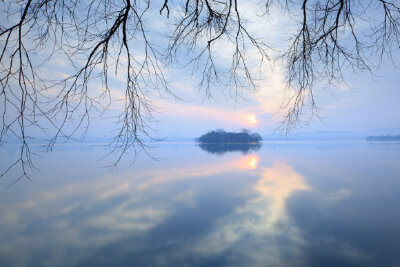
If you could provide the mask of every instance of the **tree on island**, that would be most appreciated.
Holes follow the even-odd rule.
[[[245,88],[257,89],[257,66],[272,63],[279,59],[286,71],[286,81],[289,89],[286,103],[287,114],[283,124],[290,127],[299,122],[304,112],[315,113],[316,107],[313,91],[316,84],[343,81],[343,70],[372,71],[387,57],[391,59],[392,53],[398,51],[400,40],[400,3],[396,0],[371,0],[367,1],[345,0],[305,0],[301,1],[271,0],[258,1],[258,12],[245,17],[246,2],[234,0],[185,0],[181,1],[169,0],[160,1],[116,0],[41,0],[7,1],[3,0],[0,6],[1,23],[0,28],[0,144],[4,143],[5,136],[13,136],[21,146],[19,157],[12,166],[19,164],[25,176],[27,167],[32,167],[30,145],[32,132],[39,131],[51,134],[46,148],[50,151],[56,142],[79,138],[78,132],[85,134],[90,123],[93,109],[106,110],[110,107],[112,92],[108,82],[117,76],[125,82],[125,93],[120,115],[115,117],[117,124],[112,149],[120,154],[117,161],[130,149],[136,150],[145,147],[142,139],[151,137],[149,124],[152,120],[151,94],[155,92],[173,94],[166,75],[171,65],[175,63],[192,68],[199,78],[199,86],[209,96],[216,85],[232,88],[235,96]],[[288,14],[291,21],[292,37],[282,48],[276,48],[260,33],[251,32],[247,18],[259,18],[268,24],[272,10]],[[61,76],[48,78],[43,68],[51,69],[56,60],[71,65],[71,70],[65,69]],[[231,44],[233,49],[224,51],[232,60],[218,61],[216,53],[217,46]],[[154,15],[170,25],[161,34],[155,30]],[[156,43],[153,36],[169,35],[169,42]]]
[[[239,133],[231,132],[227,132],[222,129],[217,129],[217,130],[209,132],[196,139],[199,143],[210,143],[208,144],[217,143],[257,143],[261,141],[262,137],[257,133],[253,133],[252,134],[250,130],[244,129]]]

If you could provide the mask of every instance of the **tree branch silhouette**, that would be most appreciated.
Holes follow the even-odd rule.
[[[318,115],[314,91],[321,82],[331,84],[344,81],[344,72],[348,70],[372,72],[385,58],[397,62],[391,57],[400,47],[400,2],[393,0],[305,0],[301,1],[283,0],[262,0],[258,2],[265,12],[257,18],[267,21],[273,11],[278,9],[286,11],[297,26],[283,51],[277,56],[277,49],[265,38],[259,37],[249,30],[247,18],[243,16],[243,4],[236,0],[166,0],[162,1],[140,0],[42,0],[8,1],[2,0],[0,8],[1,19],[0,34],[0,83],[1,119],[0,144],[4,143],[5,138],[11,136],[18,140],[20,147],[19,157],[0,176],[19,165],[22,171],[21,178],[28,177],[28,170],[33,168],[30,133],[33,129],[52,134],[46,145],[46,151],[51,151],[56,143],[84,137],[90,124],[92,110],[106,111],[111,107],[112,90],[109,85],[109,79],[122,74],[125,85],[124,102],[120,114],[116,119],[117,125],[110,153],[117,153],[116,165],[128,151],[147,150],[144,140],[152,137],[151,125],[154,108],[151,103],[151,93],[156,92],[174,95],[165,75],[171,63],[180,63],[184,67],[191,67],[193,72],[200,77],[199,88],[203,89],[206,96],[211,96],[216,85],[233,89],[236,98],[242,90],[257,89],[257,79],[253,67],[255,58],[248,51],[257,51],[259,64],[280,59],[286,69],[287,95],[282,107],[287,111],[282,127],[287,130],[303,123],[304,114]],[[163,46],[151,42],[152,29],[145,17],[155,13],[166,23],[170,23],[169,42]],[[73,71],[57,79],[49,79],[39,69],[57,57],[63,58]],[[219,62],[217,50],[224,43],[232,44],[231,62]],[[102,86],[93,86],[99,80]]]

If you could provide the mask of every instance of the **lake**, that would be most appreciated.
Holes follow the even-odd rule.
[[[24,179],[10,186],[14,179],[13,174],[0,179],[0,266],[400,266],[400,142],[355,142],[265,142],[260,146],[200,146],[190,143],[173,143],[157,144],[149,152],[159,160],[150,159],[145,153],[139,154],[134,164],[129,167],[130,159],[125,159],[117,169],[101,168],[111,162],[99,159],[107,153],[106,147],[98,145],[60,145],[43,160],[37,160],[38,171],[31,172],[31,181]],[[0,149],[1,168],[18,153],[17,147],[7,146]]]

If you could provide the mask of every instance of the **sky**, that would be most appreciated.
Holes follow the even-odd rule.
[[[332,88],[328,90],[324,89],[316,92],[316,99],[320,118],[313,118],[306,127],[294,129],[292,131],[344,131],[365,132],[372,129],[395,128],[400,127],[400,91],[398,85],[399,81],[398,70],[394,70],[389,67],[379,72],[380,77],[371,78],[369,74],[357,74],[348,80],[348,86],[341,88]],[[283,90],[282,83],[275,86],[263,86],[257,93],[246,92],[245,99],[235,100],[222,94],[210,100],[201,101],[195,100],[188,102],[164,101],[160,102],[160,113],[155,115],[159,120],[158,125],[163,132],[167,132],[173,135],[196,136],[212,129],[221,128],[229,130],[239,130],[244,127],[263,134],[279,131],[283,117],[280,113],[281,96],[278,91]],[[201,98],[193,87],[193,99]],[[272,97],[264,96],[270,94],[262,90],[272,90]],[[264,82],[269,85],[269,80]]]
[[[236,99],[234,88],[212,88],[211,97],[207,97],[205,93],[197,87],[198,75],[186,67],[169,70],[172,91],[182,100],[176,100],[172,97],[159,98],[155,96],[152,101],[157,110],[153,117],[158,121],[154,126],[157,136],[176,138],[189,138],[198,136],[210,130],[221,128],[228,130],[235,131],[245,128],[258,132],[262,135],[278,132],[285,114],[281,108],[285,86],[285,69],[278,63],[271,68],[262,68],[262,78],[256,91],[248,90],[243,90],[240,97]],[[305,127],[293,129],[289,134],[297,132],[330,131],[340,131],[365,132],[373,129],[400,128],[400,110],[399,69],[387,62],[372,74],[365,72],[355,73],[351,71],[345,72],[345,84],[340,84],[327,89],[317,85],[314,92],[319,110],[318,114],[319,118],[314,118]],[[269,20],[249,20],[248,27],[251,31],[266,38],[278,47],[282,45],[293,27],[293,22],[283,13],[272,10]],[[215,51],[221,64],[229,64],[231,57],[229,44],[221,44]],[[243,17],[252,18],[252,14],[258,14],[258,6],[245,1],[243,8]],[[157,14],[152,16],[152,27],[162,32],[167,28]],[[399,58],[399,52],[394,58]]]
[[[285,114],[281,108],[285,87],[285,70],[280,63],[262,68],[257,90],[245,89],[237,96],[234,88],[211,87],[211,96],[198,88],[199,75],[189,67],[179,67],[175,65],[164,69],[172,91],[179,99],[171,95],[154,93],[148,96],[155,110],[152,114],[155,121],[150,124],[153,130],[152,136],[163,138],[192,138],[214,129],[220,128],[231,131],[239,131],[244,127],[263,135],[278,132]],[[314,91],[319,117],[311,120],[306,127],[292,129],[289,135],[298,131],[306,132],[321,131],[341,131],[366,132],[371,129],[394,128],[400,127],[400,110],[399,69],[388,63],[381,66],[373,76],[368,73],[356,73],[349,71],[344,73],[346,84],[335,85],[328,89],[317,84]],[[262,20],[252,14],[260,14],[259,7],[252,1],[241,1],[242,16],[248,20],[248,30],[262,36],[277,47],[284,47],[285,41],[295,27],[292,20],[285,14],[277,10],[272,10],[269,20]],[[165,42],[169,26],[165,22],[165,16],[160,16],[158,9],[154,9],[144,18],[152,42],[159,45]],[[124,97],[124,86],[123,71],[119,75],[110,79],[110,85],[113,102],[110,108],[111,113],[121,111]],[[47,78],[63,77],[70,68],[62,57],[55,57],[39,69]],[[100,118],[93,116],[88,135],[95,137],[109,136],[114,125],[112,120],[104,116]],[[214,49],[218,65],[230,64],[232,49],[232,43],[221,42]],[[90,84],[95,92],[101,85],[97,80]],[[185,54],[178,54],[178,60],[185,60]],[[254,51],[247,51],[250,56],[254,55]],[[399,58],[400,53],[396,53],[393,58]],[[137,44],[131,44],[134,51]]]

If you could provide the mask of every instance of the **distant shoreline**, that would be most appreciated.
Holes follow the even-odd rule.
[[[368,141],[400,141],[400,135],[383,135],[379,136],[369,136],[365,139]]]

